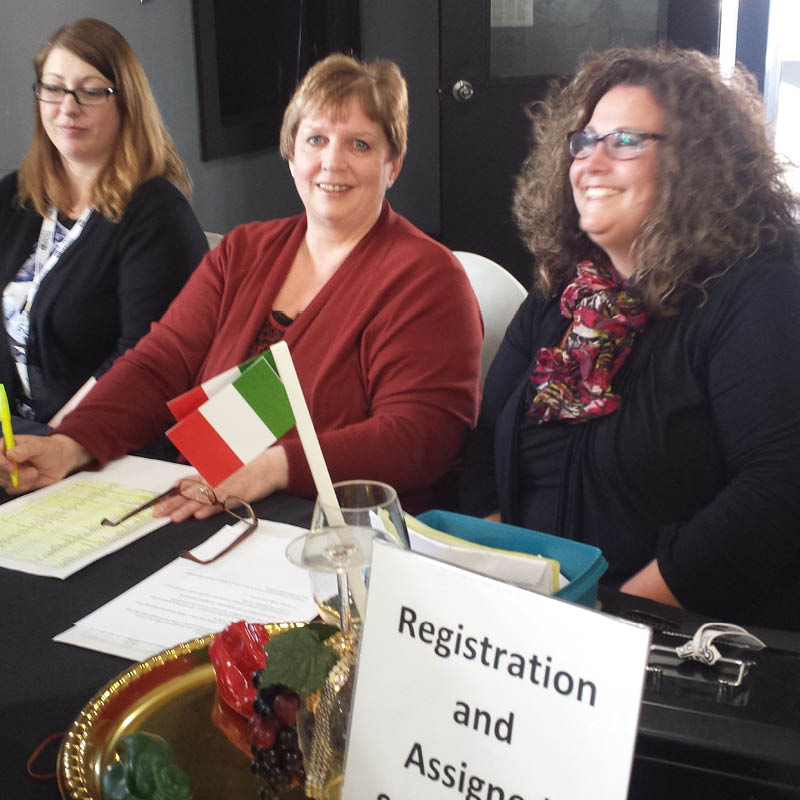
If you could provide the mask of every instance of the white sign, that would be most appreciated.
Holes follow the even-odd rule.
[[[356,682],[342,800],[418,800],[451,798],[460,800],[625,800],[627,793],[650,639],[649,629],[471,573],[376,541],[373,551],[368,601]]]
[[[508,27],[533,27],[533,20],[534,0],[491,0],[490,24],[491,28]]]

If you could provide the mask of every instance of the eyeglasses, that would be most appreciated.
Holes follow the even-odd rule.
[[[575,159],[585,159],[593,153],[597,144],[602,141],[605,154],[615,160],[629,160],[638,157],[643,151],[647,140],[662,140],[666,138],[663,134],[629,130],[613,131],[601,136],[583,130],[568,132],[567,137],[570,155]]]
[[[105,518],[101,521],[102,525],[115,527],[143,511],[170,497],[178,496],[207,505],[218,505],[228,514],[236,519],[247,523],[246,530],[212,558],[204,560],[197,557],[188,551],[180,551],[179,556],[201,564],[209,564],[221,557],[243,541],[258,527],[258,521],[252,506],[240,498],[228,497],[223,501],[219,501],[213,489],[202,481],[187,477],[168,490],[132,510],[115,521]]]
[[[64,87],[40,82],[35,82],[32,87],[35,95],[40,101],[48,103],[61,103],[67,94],[72,95],[78,105],[85,106],[100,105],[106,103],[110,96],[116,94],[116,89],[112,87],[102,88],[80,88],[71,90]]]

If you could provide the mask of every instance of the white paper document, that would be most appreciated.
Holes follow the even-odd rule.
[[[570,583],[560,572],[560,564],[553,559],[522,552],[505,550],[476,543],[433,528],[410,515],[405,515],[412,551],[444,562],[542,594],[551,595]]]
[[[78,472],[52,485],[14,499],[0,506],[0,566],[33,574],[63,579],[102,557],[169,523],[169,518],[154,519],[149,509],[117,526],[103,526],[100,521],[105,517],[116,519],[164,491],[181,478],[196,473],[192,466],[132,456],[127,456],[109,463],[103,470]]]
[[[121,595],[82,619],[54,640],[140,661],[179,643],[220,630],[230,622],[242,619],[254,622],[310,621],[319,613],[313,599],[308,572],[289,563],[284,554],[288,543],[306,531],[295,526],[260,520],[258,529],[234,549],[211,564],[201,565],[186,559],[178,558]],[[239,531],[238,524],[224,527],[206,542],[192,551],[196,556],[208,557],[221,550]]]

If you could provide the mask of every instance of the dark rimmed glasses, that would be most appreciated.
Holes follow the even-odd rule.
[[[116,93],[116,89],[112,87],[82,88],[71,90],[61,86],[39,82],[33,84],[32,89],[39,100],[46,103],[61,103],[68,94],[72,95],[78,105],[84,106],[101,105],[107,102],[108,98]]]
[[[644,151],[645,145],[648,140],[662,140],[666,137],[662,134],[631,130],[612,131],[601,136],[585,130],[579,130],[568,132],[567,137],[570,155],[575,159],[584,159],[589,157],[594,151],[598,143],[602,142],[605,154],[614,160],[628,160],[636,158]]]
[[[179,556],[200,564],[209,564],[226,554],[243,541],[258,527],[258,521],[252,506],[242,499],[230,496],[223,501],[218,500],[214,490],[203,481],[192,478],[185,478],[166,491],[137,507],[118,519],[112,520],[105,518],[101,521],[102,525],[115,527],[143,511],[170,497],[177,496],[207,505],[220,506],[222,510],[239,521],[248,523],[246,529],[234,540],[210,559],[200,559],[187,550],[180,551]]]

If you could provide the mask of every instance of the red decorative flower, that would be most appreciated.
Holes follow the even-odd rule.
[[[253,684],[253,673],[265,667],[266,657],[264,646],[269,640],[269,634],[264,625],[238,621],[229,625],[213,639],[209,647],[209,657],[215,671],[219,694],[226,703],[244,717],[249,718],[257,692]]]

